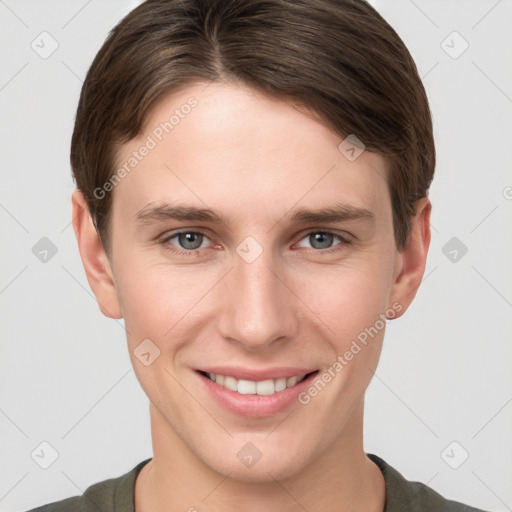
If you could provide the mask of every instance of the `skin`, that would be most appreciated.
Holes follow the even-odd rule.
[[[149,398],[154,457],[136,479],[135,496],[136,512],[168,510],[249,511],[273,510],[300,511],[384,511],[385,483],[379,468],[366,457],[363,447],[364,394],[378,364],[384,333],[384,328],[306,406],[297,402],[282,413],[262,418],[249,418],[224,410],[199,384],[195,369],[203,365],[228,364],[256,368],[279,366],[314,367],[324,373],[360,334],[395,304],[396,318],[407,310],[422,280],[430,239],[429,222],[431,206],[427,198],[418,200],[407,245],[401,252],[395,247],[386,163],[382,156],[366,151],[352,162],[337,148],[343,139],[302,109],[237,84],[227,83],[195,84],[168,96],[154,108],[141,135],[120,147],[117,164],[122,165],[153,130],[193,95],[199,104],[114,188],[110,260],[105,253],[92,224],[82,193],[73,193],[73,223],[86,275],[103,314],[113,318],[124,318],[131,360],[139,382]],[[136,222],[136,213],[149,205],[175,201],[220,212],[226,223],[166,220],[144,224]],[[289,214],[299,208],[320,209],[339,203],[369,210],[373,217],[332,223],[291,223]],[[190,251],[179,237],[168,238],[179,229],[206,234],[193,256],[174,254],[171,249]],[[143,339],[149,339],[160,349],[160,356],[146,367],[133,353]],[[262,254],[250,264],[236,253],[237,246],[249,235],[262,247]],[[263,455],[253,467],[245,467],[236,454],[250,440]],[[318,246],[313,235],[319,231],[335,234]]]

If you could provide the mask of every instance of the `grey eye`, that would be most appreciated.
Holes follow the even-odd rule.
[[[309,234],[309,241],[312,247],[316,249],[325,249],[331,247],[334,239],[334,235],[330,233],[319,232]]]
[[[203,235],[199,233],[193,232],[188,232],[182,233],[176,235],[179,243],[182,248],[192,250],[200,248],[202,244],[203,240]]]

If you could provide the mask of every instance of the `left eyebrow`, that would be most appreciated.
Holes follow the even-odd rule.
[[[314,210],[304,209],[293,210],[290,214],[287,215],[292,223],[316,223],[320,224],[325,223],[331,223],[365,219],[370,220],[374,220],[375,218],[374,214],[368,209],[345,204],[341,204],[326,208]]]

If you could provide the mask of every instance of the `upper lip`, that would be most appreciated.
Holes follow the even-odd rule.
[[[292,367],[277,367],[262,369],[252,369],[240,367],[234,367],[216,366],[214,367],[208,367],[198,368],[198,371],[226,376],[231,376],[238,380],[243,379],[257,382],[270,379],[287,378],[295,376],[301,376],[315,371],[317,369]]]

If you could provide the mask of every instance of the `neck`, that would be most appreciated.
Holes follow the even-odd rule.
[[[273,478],[269,472],[268,480],[261,482],[244,482],[216,472],[202,462],[170,427],[157,409],[150,404],[151,424],[154,457],[143,467],[135,482],[135,512],[156,512],[172,510],[195,511],[207,510],[213,512],[233,512],[242,509],[248,512],[259,512],[263,509],[307,512],[348,512],[364,510],[371,512],[383,512],[385,500],[385,482],[381,471],[365,454],[362,441],[363,419],[363,401],[360,402],[334,442],[315,459],[291,476],[280,480]],[[301,465],[299,456],[297,465]]]

